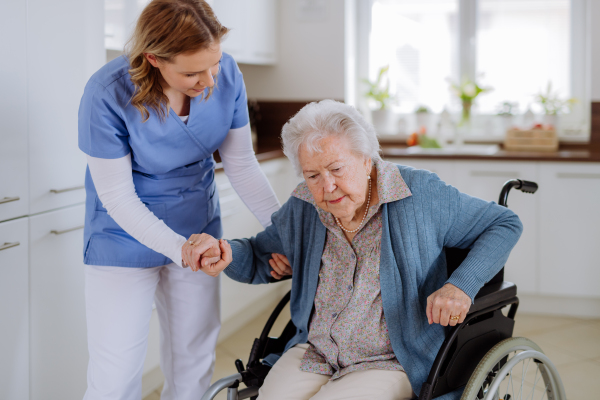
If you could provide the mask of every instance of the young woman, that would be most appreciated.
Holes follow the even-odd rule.
[[[206,2],[199,0],[154,0],[142,11],[125,56],[111,61],[94,74],[85,88],[79,111],[79,148],[87,154],[86,190],[87,194],[84,242],[84,261],[86,265],[86,300],[89,350],[88,389],[84,399],[140,399],[142,373],[152,308],[155,301],[161,326],[161,368],[166,378],[162,394],[162,400],[199,399],[210,383],[214,362],[214,351],[220,326],[219,281],[204,274],[194,273],[182,263],[182,249],[198,244],[185,241],[193,233],[204,232],[216,237],[222,234],[218,196],[215,185],[213,152],[219,149],[225,172],[235,189],[263,226],[270,225],[270,215],[280,207],[276,196],[258,165],[252,149],[245,88],[241,73],[232,57],[221,52],[220,43],[228,29],[221,25]],[[285,267],[286,259],[276,257],[276,262]]]

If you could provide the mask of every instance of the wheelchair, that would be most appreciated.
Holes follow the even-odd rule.
[[[431,368],[427,381],[423,384],[417,400],[430,400],[465,386],[461,400],[511,400],[534,399],[566,400],[563,384],[555,366],[535,343],[526,338],[512,337],[516,313],[519,303],[516,284],[504,280],[504,268],[480,289],[463,323],[446,329],[446,337]],[[211,400],[222,390],[227,389],[227,400],[257,399],[258,391],[271,367],[261,361],[270,354],[283,353],[286,343],[297,333],[291,319],[278,338],[269,337],[269,333],[277,318],[290,299],[289,291],[272,312],[259,338],[254,341],[246,368],[240,358],[234,362],[239,373],[218,380],[205,393],[201,400]],[[507,207],[508,192],[514,188],[526,193],[535,193],[539,186],[534,182],[513,179],[504,183],[498,204]],[[445,248],[448,277],[462,262],[468,253],[469,249]],[[240,390],[240,383],[244,383],[247,387]],[[506,315],[501,311],[509,306]]]

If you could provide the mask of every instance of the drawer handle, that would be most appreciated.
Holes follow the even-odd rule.
[[[7,242],[2,245],[0,245],[0,251],[5,250],[10,248],[19,246],[20,244],[21,243],[17,242],[10,243]]]
[[[559,178],[590,179],[600,179],[600,174],[598,173],[557,173],[557,177]]]
[[[20,200],[20,197],[16,196],[18,197],[5,197],[2,199],[0,199],[0,204],[8,203],[11,202]]]
[[[470,175],[472,176],[487,177],[499,177],[514,178],[519,176],[520,174],[518,172],[504,171],[471,171]]]
[[[84,225],[83,225],[64,230],[58,231],[60,230],[53,230],[49,233],[56,235],[61,235],[70,232],[85,228],[84,227]]]
[[[69,188],[61,189],[51,189],[50,192],[56,194],[72,191],[83,189],[86,187],[84,186],[78,186]]]

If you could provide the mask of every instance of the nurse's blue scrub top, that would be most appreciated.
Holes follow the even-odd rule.
[[[241,73],[232,57],[223,53],[216,87],[208,100],[191,99],[189,119],[186,124],[171,110],[164,123],[152,109],[149,118],[144,124],[140,113],[130,102],[135,90],[128,71],[130,65],[126,57],[120,57],[108,63],[91,77],[85,88],[79,111],[79,149],[93,157],[111,159],[132,155],[133,178],[137,194],[153,213],[177,233],[187,238],[192,234],[204,232],[216,237],[222,236],[218,196],[214,179],[214,160],[212,155],[221,145],[230,129],[243,127],[249,122],[245,87]],[[153,267],[172,263],[169,258],[143,245],[124,231],[108,214],[99,199],[88,168],[86,172],[86,211],[84,235],[84,263],[88,265],[135,267]]]

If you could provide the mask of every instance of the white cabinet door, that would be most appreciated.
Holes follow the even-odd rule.
[[[430,171],[438,175],[440,179],[448,184],[455,186],[455,161],[451,160],[438,160],[426,159],[404,158],[391,158],[384,158],[387,161],[402,165],[405,165],[413,167],[417,169],[422,169]]]
[[[2,96],[0,96],[0,221],[14,218],[28,214],[28,182],[27,117],[26,43],[27,2],[23,0],[8,0],[2,2],[2,10],[0,14],[0,38],[0,53],[7,58],[0,68],[0,81],[2,88]]]
[[[600,297],[600,213],[598,209],[600,202],[600,165],[595,163],[540,163],[540,195],[541,199],[540,218],[540,246],[541,294],[555,296]]]
[[[215,13],[222,24],[231,30],[222,45],[223,51],[231,54],[238,63],[265,65],[275,64],[277,56],[276,45],[277,19],[277,2],[273,0],[214,0],[212,5]]]
[[[84,201],[85,195],[83,188],[86,162],[83,154],[78,148],[78,108],[85,84],[94,71],[103,65],[105,61],[103,15],[103,0],[60,0],[56,1],[28,0],[27,29],[27,53],[29,146],[30,178],[29,185],[31,214],[69,205]]]
[[[247,24],[248,28],[251,33],[251,46],[247,46],[247,63],[256,64],[275,64],[276,60],[276,30],[277,12],[275,0],[255,0],[251,2],[246,1],[247,9]]]
[[[230,29],[230,31],[225,39],[222,43],[222,50],[227,53],[233,56],[237,61],[244,56],[245,46],[245,37],[246,21],[245,6],[246,0],[214,0],[212,7],[221,24]]]
[[[513,282],[517,285],[519,293],[537,293],[539,289],[540,272],[538,266],[537,238],[539,234],[537,212],[541,200],[539,193],[531,195],[513,189],[510,193],[508,200],[508,205],[520,218],[524,226],[524,231],[519,241],[511,253],[505,268],[505,280]],[[533,162],[497,162],[461,161],[456,163],[456,187],[461,191],[470,195],[489,201],[498,202],[500,193],[504,183],[510,179],[516,178],[538,182],[538,164]]]
[[[0,399],[23,400],[29,400],[29,312],[28,289],[28,218],[22,218],[0,224],[0,357]]]
[[[30,291],[31,335],[30,343],[31,359],[31,400],[77,400],[82,399],[86,389],[86,374],[88,358],[86,328],[84,288],[83,240],[84,206],[81,205],[30,217]]]

